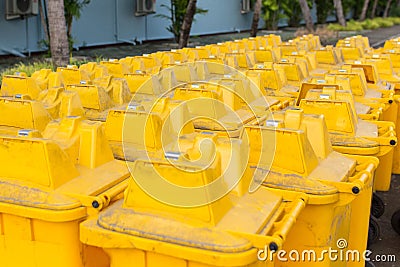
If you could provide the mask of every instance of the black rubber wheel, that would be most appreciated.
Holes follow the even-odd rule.
[[[400,210],[398,210],[392,215],[391,222],[392,226],[395,231],[400,235]]]
[[[375,267],[375,266],[372,262],[368,261],[365,262],[365,267]]]
[[[368,245],[375,243],[379,238],[381,234],[381,230],[377,220],[375,217],[371,216],[369,222],[368,239]]]
[[[379,218],[384,214],[385,210],[385,205],[382,199],[375,193],[373,193],[372,201],[371,206],[371,213],[375,218]]]

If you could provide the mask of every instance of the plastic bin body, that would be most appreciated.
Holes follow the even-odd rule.
[[[325,249],[337,249],[336,242],[341,238],[346,239],[349,245],[346,249],[358,249],[362,251],[366,249],[374,170],[378,164],[378,160],[373,157],[349,156],[333,152],[329,140],[328,132],[323,116],[305,115],[299,110],[272,113],[273,121],[267,120],[267,126],[245,126],[249,137],[251,151],[250,166],[255,163],[258,156],[269,152],[260,145],[270,139],[275,130],[276,136],[276,148],[271,170],[262,167],[262,163],[257,167],[249,168],[258,179],[264,179],[263,186],[289,200],[299,192],[307,194],[308,198],[307,204],[289,235],[284,246],[286,252],[293,250],[301,251],[313,249],[318,256]],[[331,262],[327,256],[323,261],[299,262],[278,262],[276,266],[340,266],[347,266],[345,261]],[[301,138],[303,134],[307,136],[311,143]],[[364,262],[360,262],[358,266],[363,266]]]
[[[102,247],[110,257],[112,266],[124,266],[134,261],[137,266],[157,266],[161,264],[167,266],[177,265],[182,266],[274,266],[274,259],[259,261],[257,257],[257,252],[272,243],[278,247],[282,247],[283,239],[292,227],[297,217],[305,205],[299,194],[292,202],[283,202],[279,195],[269,192],[264,188],[259,188],[256,192],[242,195],[228,194],[214,202],[201,206],[181,207],[157,201],[143,190],[143,186],[133,179],[125,193],[124,201],[117,202],[96,217],[81,224],[81,241],[89,245]],[[154,160],[147,162],[139,160],[132,165],[134,178],[147,174],[146,178],[153,180],[155,173],[160,174],[174,184],[199,185],[208,183],[217,178],[216,174],[221,173],[217,169],[218,163],[203,171],[192,171],[202,166],[186,165],[182,162],[174,162],[175,167],[170,163]],[[247,221],[248,216],[253,218],[252,222]],[[150,169],[155,167],[156,173]],[[205,189],[204,194],[210,193]]]
[[[380,164],[375,173],[374,189],[378,191],[385,191],[389,190],[391,178],[391,172],[393,161],[393,149],[397,142],[393,123],[382,121],[358,121],[353,112],[349,101],[333,100],[312,100],[302,99],[299,107],[307,113],[318,114],[323,114],[326,119],[328,129],[331,133],[331,142],[334,149],[338,152],[355,155],[365,155],[376,156],[379,160]]]
[[[20,131],[17,136],[1,135],[0,159],[3,165],[0,171],[0,243],[0,266],[91,266],[109,266],[109,260],[106,254],[100,248],[84,245],[79,240],[79,224],[117,200],[127,186],[127,180],[130,176],[126,166],[114,160],[106,140],[102,123],[85,121],[78,117],[70,117],[59,121],[50,122],[43,132],[43,136],[32,134],[28,131]]]

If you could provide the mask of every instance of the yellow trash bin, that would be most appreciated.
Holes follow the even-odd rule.
[[[300,255],[306,251],[312,250],[316,258],[279,262],[274,266],[350,266],[346,264],[354,266],[364,266],[363,259],[359,262],[345,261],[332,261],[327,257],[322,259],[324,250],[337,249],[337,242],[343,238],[349,245],[341,248],[344,252],[357,249],[361,254],[366,248],[367,244],[368,228],[372,189],[373,173],[378,164],[378,159],[371,157],[347,156],[333,151],[329,141],[328,133],[323,116],[309,115],[304,115],[301,110],[287,110],[273,113],[274,120],[266,120],[266,126],[246,126],[245,130],[250,142],[250,150],[249,173],[258,180],[263,181],[263,186],[289,200],[299,192],[307,193],[308,199],[307,204],[286,240],[283,248],[288,259],[288,254],[294,249]],[[266,168],[263,159],[265,155],[268,163],[268,155],[271,151],[270,141],[275,134],[275,152],[271,169]]]
[[[131,66],[125,63],[126,62],[121,62],[115,59],[111,59],[108,61],[102,61],[101,60],[100,65],[104,66],[108,69],[108,73],[113,76],[116,77],[122,78],[124,74],[127,74],[132,72]]]
[[[15,97],[0,97],[0,133],[14,136],[18,136],[18,131],[23,129],[36,130],[42,133],[50,122],[54,119],[63,118],[69,116],[83,116],[83,110],[78,95],[72,92],[67,92],[62,89],[64,88],[54,88],[47,91],[47,94],[41,101],[31,100],[29,96],[25,95],[18,95]]]
[[[288,103],[287,101],[281,101],[276,98],[263,96],[258,88],[243,87],[240,81],[230,78],[225,79],[216,79],[217,84],[213,83],[194,83],[175,88],[173,93],[172,100],[177,101],[182,101],[187,104],[190,115],[198,119],[193,121],[196,129],[203,130],[214,131],[225,136],[238,137],[243,124],[257,124],[265,119],[266,115],[273,109],[280,109],[286,107]],[[210,109],[204,109],[204,106],[210,106]],[[244,82],[250,82],[245,80]]]
[[[316,56],[317,67],[320,68],[330,70],[333,68],[336,68],[342,65],[343,63],[342,59],[339,54],[336,48],[335,48],[331,46],[326,46],[315,50]]]
[[[189,134],[195,132],[193,125],[190,119],[190,115],[186,107],[182,106],[171,114],[170,109],[173,107],[169,105],[169,100],[165,98],[165,101],[160,101],[154,109],[150,112],[145,111],[143,106],[131,106],[126,109],[113,109],[109,111],[105,126],[105,132],[111,148],[114,154],[117,159],[123,159],[133,161],[142,155],[147,155],[151,158],[157,158],[159,159],[164,157],[164,153],[163,149],[168,149],[164,147],[174,141],[178,142],[178,136]],[[128,158],[124,157],[128,154]]]
[[[39,132],[34,130],[21,130],[18,137],[1,135],[0,159],[2,163],[0,185],[0,224],[2,230],[0,234],[0,266],[94,266],[109,266],[109,259],[100,249],[84,245],[79,240],[79,224],[88,217],[95,214],[117,200],[127,185],[127,180],[130,176],[126,166],[113,159],[104,135],[103,125],[98,122],[83,121],[80,117],[70,117],[57,122],[50,123],[43,134],[44,139]]]
[[[282,43],[281,37],[280,35],[270,34],[269,35],[259,36],[255,37],[255,39],[259,40],[261,46],[264,47],[270,46],[275,47],[276,47]]]
[[[70,65],[66,67],[59,67],[57,68],[57,72],[61,75],[64,86],[71,85],[75,85],[80,84],[81,81],[86,81],[86,82],[90,81],[90,74],[84,70],[81,71],[77,66],[73,65]]]
[[[355,105],[352,106],[357,117],[364,120],[382,120],[383,114],[385,107],[383,103],[370,102],[366,101],[364,103],[356,102],[351,91],[347,90],[342,90],[341,86],[336,84],[330,84],[326,83],[323,79],[324,83],[303,83],[300,91],[299,96],[296,100],[296,105],[298,106],[301,100],[305,98],[308,99],[318,99],[347,100]]]
[[[388,191],[390,187],[393,155],[393,149],[397,142],[394,124],[392,122],[380,121],[367,121],[357,120],[350,103],[348,101],[323,99],[314,100],[308,99],[302,99],[299,106],[305,113],[314,114],[324,114],[328,129],[330,133],[330,138],[333,148],[337,151],[348,154],[357,155],[368,155],[375,156],[379,159],[380,163],[375,175],[374,188],[379,191]]]
[[[272,65],[268,66],[264,62],[264,65],[258,64],[253,68],[249,69],[245,74],[251,80],[267,95],[275,97],[292,98],[294,99],[299,89],[297,86],[289,84],[286,76],[284,68],[280,68]]]
[[[299,91],[301,84],[301,83],[306,81],[308,77],[308,73],[303,72],[300,64],[295,62],[290,62],[290,60],[288,59],[281,59],[280,63],[276,63],[272,66],[279,71],[283,71],[287,79],[288,84],[292,86],[296,87],[297,90],[293,92],[294,96]]]
[[[350,80],[350,88],[356,101],[364,104],[375,103],[379,103],[384,104],[383,114],[381,120],[390,121],[397,125],[397,115],[398,105],[394,98],[394,91],[392,85],[380,80],[376,71],[373,65],[369,64],[354,63],[342,66],[340,69],[331,71],[335,76],[339,76],[348,77]]]
[[[23,76],[13,75],[4,75],[2,80],[1,89],[1,95],[4,96],[14,96],[18,94],[27,95],[29,95],[32,99],[36,99],[39,95],[42,90],[38,84],[35,78]]]
[[[108,109],[119,106],[115,104],[115,103],[107,92],[104,88],[93,85],[85,84],[79,84],[77,85],[70,85],[66,86],[66,90],[76,92],[79,96],[83,107],[85,111],[84,117],[89,119],[94,120],[105,121],[107,115]]]
[[[187,188],[206,185],[216,180],[218,172],[215,165],[205,169],[200,165],[178,162],[173,163],[165,161],[147,161],[137,160],[132,167],[132,172],[135,179],[131,179],[123,201],[117,202],[104,212],[100,213],[97,218],[90,219],[81,224],[81,241],[86,244],[103,248],[111,260],[111,267],[134,265],[143,267],[168,266],[196,266],[200,267],[219,266],[274,266],[274,257],[270,259],[268,254],[264,260],[264,254],[281,248],[297,217],[306,204],[299,193],[291,202],[285,202],[281,196],[267,191],[265,188],[259,188],[256,192],[238,196],[230,193],[215,201],[203,203],[201,206],[189,207],[176,206],[158,201],[144,191],[141,182],[152,181],[161,175],[171,183],[182,185]],[[189,202],[197,197],[186,194],[183,199]],[[205,189],[202,194],[208,199],[211,192]],[[171,191],[166,190],[171,197],[175,196]],[[153,188],[158,186],[153,184]]]

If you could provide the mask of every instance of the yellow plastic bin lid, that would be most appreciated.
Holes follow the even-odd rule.
[[[345,136],[338,134],[331,134],[331,142],[333,147],[338,151],[342,153],[352,154],[359,155],[377,155],[380,150],[378,142],[373,141],[360,137],[353,137]]]
[[[2,189],[0,195],[2,212],[18,215],[24,217],[31,217],[39,219],[47,218],[52,221],[73,220],[84,217],[87,212],[83,209],[78,209],[83,205],[77,200],[51,190],[72,179],[76,178],[79,174],[73,163],[69,160],[66,154],[53,142],[47,140],[34,138],[34,139],[19,137],[6,137],[2,136],[0,140],[2,144],[0,154],[1,160],[5,166],[0,171],[0,177],[2,177],[0,184]],[[33,157],[35,160],[35,165],[31,164]]]
[[[255,179],[263,181],[263,184],[271,188],[307,193],[313,195],[332,195],[339,191],[352,194],[351,186],[344,190],[341,184],[346,184],[355,186],[360,190],[366,186],[364,181],[360,183],[355,183],[352,177],[356,175],[357,160],[333,151],[324,117],[320,115],[304,114],[302,110],[296,109],[287,110],[273,113],[264,126],[246,126],[245,129],[249,137],[250,149],[250,169],[254,170]],[[266,144],[271,143],[272,138],[275,138],[275,150]],[[272,162],[269,156],[272,152],[274,156]],[[368,173],[370,179],[373,173]]]
[[[70,91],[77,92],[80,98],[82,105],[85,110],[85,117],[92,120],[96,120],[105,121],[107,114],[107,110],[113,107],[117,106],[113,101],[110,96],[105,90],[104,88],[98,87],[94,85],[86,84],[80,84],[76,85],[67,85],[66,90]]]
[[[55,222],[75,221],[83,218],[87,216],[86,209],[82,205],[80,201],[76,199],[60,193],[54,192],[50,192],[45,189],[35,187],[30,184],[14,180],[3,179],[0,182],[0,210],[4,213],[17,215],[22,217],[26,217]]]
[[[0,157],[5,167],[1,169],[0,177],[11,184],[24,185],[29,192],[39,191],[37,194],[48,194],[48,201],[57,200],[62,195],[72,197],[80,201],[81,206],[92,207],[99,210],[108,205],[116,196],[122,192],[127,185],[127,180],[130,176],[129,172],[124,164],[114,160],[106,139],[102,123],[85,121],[78,117],[70,117],[50,123],[43,133],[44,138],[33,134],[28,130],[22,130],[17,137],[5,136],[0,137],[2,143]],[[30,210],[16,207],[14,209],[22,214],[26,213],[25,217],[29,217]],[[30,194],[32,205],[40,205],[35,201],[36,194]],[[21,193],[22,199],[29,199],[25,195]],[[35,159],[35,164],[32,164],[32,159]],[[12,209],[6,212],[13,213]],[[17,193],[14,198],[19,198]]]
[[[230,90],[228,89],[221,89],[222,85],[215,86],[209,89],[206,85],[195,84],[188,87],[180,87],[175,90],[172,99],[175,100],[185,101],[187,105],[190,115],[197,119],[193,121],[196,129],[203,130],[217,131],[223,134],[227,134],[233,137],[237,137],[242,126],[257,119],[256,114],[252,110],[241,108],[236,110],[229,103],[225,103],[222,93],[223,90]],[[204,109],[205,106],[211,107],[207,109]]]
[[[349,78],[351,87],[350,88],[354,96],[365,96],[366,92],[367,91],[368,91],[367,83],[365,77],[361,72],[357,73],[352,73],[345,69],[338,69],[340,70],[331,71],[332,74],[333,72],[335,76],[340,76]]]
[[[122,62],[115,60],[111,59],[108,61],[102,61],[101,60],[100,65],[107,67],[109,73],[114,76],[117,77],[123,77],[123,75],[131,72],[131,69],[129,65],[124,62]]]
[[[61,74],[62,80],[64,86],[71,85],[75,85],[80,84],[81,81],[87,81],[91,80],[87,72],[83,71],[82,71],[75,65],[69,65],[66,67],[59,67],[57,68],[57,72]]]
[[[318,181],[314,180],[314,178],[321,180],[329,180],[339,182],[346,181],[353,170],[355,165],[354,161],[331,151],[326,154],[324,158],[319,159],[304,133],[299,130],[293,130],[285,128],[277,128],[269,126],[251,127],[245,126],[250,136],[250,147],[251,155],[257,158],[257,143],[255,139],[261,132],[261,139],[259,142],[270,140],[272,135],[276,135],[276,146],[273,160],[270,172],[263,162],[258,163],[251,161],[250,166],[255,165],[260,176],[265,175],[264,183],[276,187],[305,192],[312,194],[332,194],[338,191],[334,188],[323,185]],[[260,156],[263,160],[263,153],[269,153],[266,151],[262,151]],[[341,166],[334,170],[331,166]],[[325,172],[323,176],[318,175]]]
[[[336,148],[341,144],[344,145],[340,148],[340,152],[345,153],[349,153],[353,152],[357,142],[359,142],[359,151],[354,154],[367,155],[372,155],[373,152],[379,151],[379,146],[395,146],[397,142],[396,135],[394,129],[394,124],[390,122],[378,121],[368,121],[358,120],[349,102],[341,100],[330,100],[322,99],[316,100],[304,99],[300,101],[300,108],[304,110],[304,112],[324,115],[327,125],[329,131]]]
[[[305,98],[308,99],[316,99],[347,100],[351,105],[354,110],[353,112],[360,118],[363,119],[378,120],[380,117],[385,107],[383,103],[377,103],[373,101],[367,101],[367,99],[364,99],[363,103],[357,102],[354,98],[352,92],[348,90],[340,90],[340,87],[334,84],[317,84],[303,83],[300,92],[299,96],[296,101],[296,105],[298,106],[301,100]]]
[[[155,243],[158,241],[170,243],[181,246],[227,253],[239,253],[247,251],[252,248],[251,243],[247,240],[219,230],[207,228],[205,224],[203,227],[194,227],[183,222],[169,218],[162,218],[144,211],[140,212],[133,210],[120,208],[116,205],[99,215],[98,224],[105,229],[121,233],[151,240]]]
[[[173,142],[177,142],[179,136],[191,133],[195,131],[191,117],[185,103],[175,103],[168,98],[161,98],[157,102],[149,103],[151,112],[145,111],[145,107],[138,103],[135,106],[132,102],[127,109],[111,109],[108,114],[105,126],[105,132],[115,157],[119,159],[124,159],[132,161],[139,157],[148,155],[151,157],[162,158],[164,153],[162,150],[167,149]]]
[[[8,134],[17,135],[19,130],[24,129],[28,129],[37,130],[40,132],[44,131],[45,128],[52,118],[41,103],[37,101],[27,99],[23,99],[25,96],[17,96],[17,98],[11,97],[0,97],[0,132],[4,134]]]
[[[34,78],[16,75],[4,75],[2,79],[1,90],[1,95],[4,96],[14,96],[18,94],[27,95],[29,95],[32,99],[36,99],[39,95],[41,91],[41,89]]]
[[[342,89],[340,85],[336,84],[330,84],[326,82],[326,81],[322,79],[323,80],[319,80],[314,83],[306,82],[302,83],[300,89],[299,94],[296,100],[296,106],[298,106],[299,105],[301,100],[307,97],[308,94],[310,90],[322,90],[325,88],[332,90],[334,89],[335,91],[340,90]]]

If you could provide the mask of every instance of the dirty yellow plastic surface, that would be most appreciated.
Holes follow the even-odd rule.
[[[397,125],[397,121],[398,105],[394,98],[394,91],[392,85],[379,79],[379,76],[374,65],[368,64],[363,64],[359,62],[355,62],[354,64],[349,64],[343,65],[340,69],[331,71],[336,75],[350,78],[351,89],[355,98],[355,101],[365,104],[377,102],[385,104],[381,120],[390,121]]]
[[[108,60],[110,61],[101,61],[100,64],[101,65],[105,66],[108,70],[108,73],[116,77],[122,78],[124,74],[127,74],[132,72],[131,66],[123,62],[112,59]]]
[[[351,91],[347,90],[342,90],[342,87],[340,85],[332,83],[332,84],[325,83],[325,80],[319,81],[322,83],[303,83],[298,97],[296,100],[296,105],[299,105],[301,99],[318,99],[347,100],[351,104],[353,111],[357,116],[358,118],[368,120],[380,120],[382,119],[385,106],[383,103],[377,103],[365,101],[365,103],[356,102]]]
[[[41,91],[40,87],[34,78],[30,77],[21,76],[15,75],[4,75],[2,79],[1,90],[1,95],[4,96],[12,96],[12,97],[19,94],[26,95],[30,96],[32,99],[36,99],[39,95]]]
[[[331,68],[342,64],[343,63],[337,52],[332,46],[325,46],[327,47],[322,47],[316,50],[315,49],[317,65],[320,68],[326,69],[330,70]]]
[[[41,103],[33,100],[28,100],[4,97],[0,98],[0,133],[12,135],[17,136],[19,130],[26,129],[36,130],[40,132],[43,132],[47,125],[52,119],[52,118]]]
[[[129,90],[127,86],[125,88],[117,85],[111,87],[109,93],[103,88],[95,85],[80,84],[78,85],[69,85],[65,88],[69,91],[72,91],[78,94],[85,112],[84,116],[89,119],[96,120],[105,121],[107,114],[107,110],[113,107],[120,106],[112,100],[114,99],[118,100],[121,96],[127,103],[130,99],[130,97],[124,97],[124,94],[129,94]]]
[[[197,207],[188,208],[171,205],[157,201],[143,191],[135,179],[131,179],[129,187],[125,192],[124,202],[118,202],[113,205],[105,212],[101,212],[97,218],[81,223],[81,241],[89,245],[102,247],[111,259],[111,266],[126,266],[134,262],[136,266],[144,267],[165,265],[198,266],[274,266],[274,260],[260,262],[257,258],[257,250],[268,246],[280,248],[296,219],[305,206],[304,200],[298,196],[291,202],[282,202],[282,197],[261,188],[252,194],[248,193],[240,197],[229,194],[214,202]],[[203,171],[200,165],[177,162],[173,163],[162,161],[147,162],[138,160],[133,166],[133,177],[146,177],[153,181],[160,174],[172,183],[189,187],[205,185],[214,180],[218,177],[218,168],[214,165]],[[206,189],[203,194],[208,194]],[[247,220],[251,216],[251,221]]]
[[[400,81],[396,74],[400,69],[398,40],[387,41],[384,49],[371,50],[367,38],[357,36],[340,40],[335,47],[322,47],[318,36],[304,35],[284,43],[275,34],[198,47],[159,52],[153,54],[60,68],[55,72],[45,69],[36,72],[30,77],[23,73],[3,77],[0,102],[0,159],[6,167],[0,170],[0,266],[7,266],[153,266],[305,266],[305,263],[261,262],[257,260],[257,250],[269,246],[291,250],[335,248],[338,237],[347,239],[350,249],[364,250],[367,242],[369,212],[372,190],[387,190],[390,185],[390,170],[399,172],[400,149],[393,149],[397,142],[395,128],[397,123]],[[250,148],[249,163],[241,180],[230,193],[215,201],[191,208],[182,208],[153,199],[141,186],[136,178],[144,178],[148,186],[155,187],[156,172],[165,176],[167,181],[183,186],[196,187],[214,183],[222,172],[225,176],[218,182],[224,189],[232,177],[237,176],[245,157],[244,148]],[[126,160],[135,177],[129,181],[124,200],[117,201],[128,184],[129,173],[125,165],[113,159]],[[328,260],[318,263],[306,263],[307,266],[342,266]],[[264,185],[252,194],[248,192],[255,180]],[[172,198],[180,195],[161,187]],[[288,107],[289,103],[301,107],[305,112]],[[276,156],[271,163],[267,156],[274,152]],[[206,169],[204,164],[210,159],[215,160]],[[364,267],[364,262],[346,265]],[[172,111],[184,103],[181,112]],[[81,223],[82,234],[79,241],[79,228]],[[203,196],[212,197],[205,190]]]
[[[281,195],[285,199],[289,200],[299,192],[306,193],[308,197],[307,204],[286,240],[283,246],[286,251],[294,249],[300,251],[312,249],[316,251],[317,255],[324,249],[336,246],[336,241],[340,238],[345,238],[350,244],[349,249],[366,250],[370,204],[372,192],[373,173],[378,164],[378,160],[373,157],[359,157],[347,156],[333,151],[329,141],[329,137],[323,116],[313,115],[306,115],[300,110],[288,110],[273,113],[274,120],[266,120],[266,126],[245,126],[250,142],[251,153],[249,170],[259,179],[263,181],[263,185],[273,192]],[[268,154],[268,146],[262,146],[262,142],[268,142],[273,134],[276,134],[276,145],[273,163],[270,170],[263,168],[263,153]],[[290,262],[290,266],[332,266],[329,258],[319,262]],[[261,153],[261,162],[257,164],[254,160],[258,158]],[[283,262],[278,262],[276,266],[288,266]],[[318,220],[315,220],[315,214],[318,214]],[[358,266],[364,266],[363,262]]]
[[[44,132],[42,137],[33,131],[20,131],[17,137],[0,135],[0,159],[3,164],[0,173],[0,211],[1,217],[0,224],[2,230],[0,234],[0,266],[6,266],[109,266],[109,259],[100,249],[84,245],[79,240],[79,224],[89,216],[93,215],[116,200],[126,187],[130,174],[124,165],[114,160],[105,138],[103,124],[96,122],[85,121],[78,117],[70,117],[57,122],[50,123]],[[21,258],[21,249],[25,254]]]
[[[59,72],[53,72],[49,69],[42,69],[38,71],[37,71],[32,74],[31,78],[35,79],[37,84],[42,90],[51,89],[55,87],[60,87],[63,85],[62,76]]]
[[[393,155],[393,149],[397,142],[395,130],[395,126],[392,122],[380,121],[366,121],[358,120],[351,105],[348,101],[338,100],[320,99],[316,100],[302,99],[299,106],[305,113],[316,114],[321,114],[325,117],[328,129],[331,134],[331,142],[335,150],[343,153],[355,155],[368,155],[375,156],[379,159],[380,163],[377,169],[374,184],[374,189],[381,191],[385,191],[389,190],[391,178],[391,174]]]
[[[81,81],[88,81],[90,80],[90,76],[86,71],[82,71],[75,66],[76,65],[70,65],[72,66],[63,67],[59,67],[57,68],[57,72],[61,74],[62,80],[64,86],[71,85],[77,85],[81,83]]]

